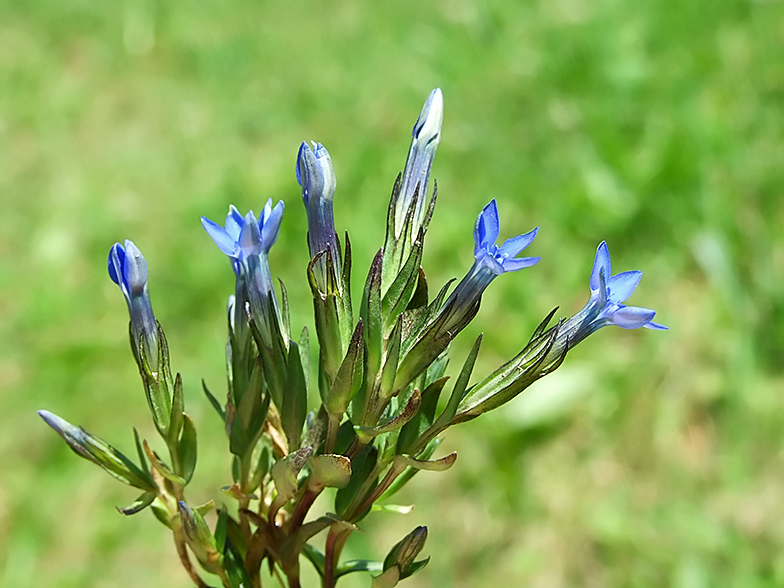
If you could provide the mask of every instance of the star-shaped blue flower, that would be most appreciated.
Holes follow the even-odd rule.
[[[657,330],[667,330],[669,328],[653,321],[656,311],[650,309],[622,304],[632,295],[641,279],[642,271],[626,271],[613,276],[611,272],[611,260],[606,242],[602,242],[597,249],[590,279],[591,296],[585,307],[578,313],[565,322],[559,332],[559,342],[564,343],[568,339],[570,347],[575,345],[597,330],[608,325],[615,325],[627,329],[634,329],[642,327]]]
[[[270,311],[268,302],[271,296],[275,314],[279,317],[279,310],[273,286],[268,257],[269,251],[277,240],[284,211],[284,203],[280,200],[273,208],[271,198],[266,203],[259,220],[251,210],[243,217],[234,206],[230,206],[224,228],[203,216],[201,220],[204,228],[223,253],[232,259],[236,278],[236,301],[247,300],[250,304],[251,311],[266,341],[272,341],[271,331],[273,327],[269,322]],[[236,328],[241,329],[244,322],[245,304],[235,302],[234,311]]]
[[[201,218],[203,226],[210,236],[224,253],[235,260],[242,262],[252,255],[268,254],[278,237],[285,206],[282,200],[273,207],[271,198],[266,204],[259,219],[250,210],[244,218],[232,204],[223,227],[205,217]]]
[[[477,263],[490,269],[496,275],[506,272],[516,271],[534,265],[540,261],[541,257],[528,257],[518,258],[517,255],[531,244],[535,238],[538,231],[538,227],[527,233],[506,240],[500,247],[495,244],[499,236],[500,226],[496,201],[494,198],[482,211],[476,221],[474,232],[475,249],[474,254]]]

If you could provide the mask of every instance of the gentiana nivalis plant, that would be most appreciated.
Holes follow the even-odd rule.
[[[448,393],[445,372],[451,342],[477,316],[483,293],[497,277],[536,265],[541,258],[520,256],[534,242],[538,228],[500,242],[501,224],[495,198],[477,215],[474,231],[474,263],[453,289],[449,281],[433,295],[421,264],[424,240],[434,214],[437,186],[427,199],[432,164],[441,136],[443,97],[439,88],[431,92],[414,126],[408,159],[394,186],[388,210],[385,242],[372,261],[357,307],[351,293],[352,252],[349,238],[338,239],[333,211],[337,180],[327,148],[319,143],[302,143],[296,159],[296,176],[307,216],[310,262],[304,273],[313,298],[317,350],[313,350],[306,327],[293,339],[285,288],[276,291],[269,256],[283,221],[284,203],[268,200],[257,218],[252,211],[243,215],[232,205],[222,226],[202,216],[203,227],[230,261],[236,281],[228,300],[227,388],[224,404],[204,386],[205,395],[225,427],[230,458],[226,483],[215,483],[215,499],[199,506],[189,502],[185,492],[196,468],[197,428],[185,409],[181,375],[172,376],[168,343],[151,307],[146,259],[131,240],[111,247],[108,275],[121,289],[129,311],[131,345],[160,442],[150,442],[135,435],[136,456],[126,456],[101,439],[45,410],[38,413],[75,452],[142,494],[119,512],[130,516],[148,508],[172,534],[177,554],[195,586],[206,587],[208,574],[228,588],[260,588],[262,566],[288,588],[301,586],[301,565],[311,565],[327,588],[349,573],[370,573],[372,588],[390,588],[425,567],[429,558],[419,558],[427,538],[427,528],[418,526],[377,561],[341,559],[346,541],[375,507],[389,505],[390,498],[420,470],[443,471],[455,464],[457,453],[434,457],[445,430],[503,405],[561,365],[570,349],[602,327],[667,329],[654,321],[654,310],[624,305],[641,280],[639,270],[612,275],[607,244],[599,244],[590,278],[590,299],[583,309],[570,318],[551,324],[555,311],[549,313],[514,357],[472,385],[471,381],[482,338],[478,337]],[[333,494],[330,512],[312,512],[316,498],[327,490]],[[309,385],[312,360],[316,383]]]

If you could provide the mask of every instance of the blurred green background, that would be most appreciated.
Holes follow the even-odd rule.
[[[330,149],[338,177],[336,224],[352,234],[358,284],[381,241],[390,186],[404,163],[413,123],[429,90],[440,85],[445,95],[443,138],[433,170],[441,193],[423,264],[434,285],[463,274],[472,260],[471,232],[476,213],[494,196],[500,204],[503,238],[541,226],[531,253],[544,259],[537,267],[498,279],[486,295],[481,312],[454,350],[458,362],[481,329],[487,333],[477,375],[486,373],[519,349],[536,323],[556,304],[565,316],[582,308],[595,247],[606,238],[615,270],[644,269],[645,278],[629,303],[656,309],[671,332],[602,330],[572,352],[560,370],[499,411],[449,432],[443,447],[461,454],[456,467],[444,474],[422,473],[399,500],[418,504],[410,515],[375,514],[348,546],[349,556],[381,556],[416,524],[429,525],[431,565],[406,586],[671,586],[683,588],[784,586],[784,393],[781,361],[784,338],[784,8],[781,1],[533,0],[350,2],[0,0],[0,585],[12,587],[189,586],[164,529],[147,513],[125,519],[113,509],[136,495],[75,456],[34,414],[45,407],[130,451],[132,424],[150,438],[154,434],[128,345],[126,303],[105,272],[106,255],[113,242],[131,237],[148,258],[155,311],[168,333],[175,368],[184,374],[188,407],[201,433],[201,456],[191,496],[198,504],[230,479],[220,424],[200,392],[201,377],[217,392],[223,385],[224,305],[234,280],[228,263],[200,227],[199,215],[221,220],[230,204],[258,211],[269,196],[289,206],[271,262],[292,296],[293,323],[313,325],[306,283],[306,222],[294,174],[295,153],[301,140],[318,139]],[[345,586],[370,585],[359,577]]]

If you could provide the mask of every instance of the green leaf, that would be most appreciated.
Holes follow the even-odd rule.
[[[398,430],[413,418],[419,410],[422,398],[418,390],[414,389],[408,401],[400,413],[382,425],[375,427],[362,427],[356,426],[355,429],[360,440],[367,442],[374,437],[386,433]]]
[[[314,450],[310,447],[304,447],[278,460],[273,466],[271,470],[271,476],[275,485],[278,494],[274,499],[273,504],[270,508],[271,512],[276,511],[289,500],[294,497],[298,489],[297,476],[304,466],[308,458]]]
[[[457,452],[453,452],[444,457],[436,460],[421,460],[413,458],[407,455],[398,455],[394,459],[399,460],[406,465],[420,470],[433,471],[445,471],[453,466],[457,458]]]
[[[57,432],[76,454],[94,463],[103,469],[114,478],[128,485],[144,490],[152,490],[156,487],[149,473],[145,469],[141,469],[122,453],[100,438],[79,427],[73,425],[50,412],[41,409],[39,414],[48,425]]]
[[[371,475],[374,472],[378,456],[378,450],[371,444],[364,447],[352,461],[352,475],[349,484],[345,487],[338,490],[335,499],[335,509],[339,516],[343,517],[347,510],[366,481]],[[377,485],[378,477],[370,484],[371,490]]]
[[[335,579],[351,573],[360,572],[379,572],[383,571],[383,562],[371,560],[349,560],[342,563],[337,567],[335,574]]]
[[[181,471],[181,475],[187,484],[192,478],[195,469],[197,458],[197,434],[195,426],[190,416],[186,413],[182,413],[182,433],[178,444],[178,448]]]
[[[329,454],[323,454],[316,456],[312,456],[307,460],[311,470],[309,480],[310,490],[315,493],[319,492],[326,487],[343,488],[347,486],[350,481],[352,472],[351,462],[349,458],[343,455]]]
[[[422,402],[421,407],[413,419],[406,424],[402,429],[397,441],[396,452],[399,454],[408,452],[414,444],[432,425],[435,417],[435,413],[440,395],[449,377],[442,377],[431,383],[425,390],[422,395]]]
[[[288,367],[286,386],[286,392],[283,398],[283,405],[281,409],[281,423],[288,442],[289,449],[293,450],[299,448],[301,440],[303,426],[307,415],[307,391],[305,375],[297,344],[291,341],[287,363]]]
[[[420,470],[412,467],[408,466],[395,479],[380,497],[379,500],[387,500],[406,485]],[[432,456],[436,449],[442,442],[443,438],[434,438],[426,444],[425,448],[416,455],[417,459],[422,460],[427,460]]]
[[[116,507],[121,514],[128,515],[136,514],[144,509],[152,503],[157,496],[157,491],[151,490],[140,495],[131,505],[124,507]]]
[[[437,421],[438,425],[446,425],[455,415],[461,402],[465,396],[467,388],[481,345],[483,335],[481,333],[477,338],[465,361],[460,373],[456,381],[447,405]]]

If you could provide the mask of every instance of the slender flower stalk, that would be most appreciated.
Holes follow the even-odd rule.
[[[146,261],[141,252],[131,240],[125,240],[125,247],[118,242],[111,248],[108,260],[108,269],[110,277],[120,288],[126,300],[130,316],[132,335],[136,353],[141,348],[144,354],[144,358],[149,365],[152,372],[157,372],[159,367],[157,327],[150,300],[148,288],[148,270]]]
[[[221,250],[233,260],[233,266],[237,280],[237,290],[241,295],[235,295],[235,327],[243,321],[238,315],[244,311],[243,304],[236,304],[247,296],[251,312],[267,344],[271,343],[274,325],[270,324],[270,317],[276,317],[280,327],[280,315],[269,266],[268,254],[277,239],[284,210],[284,204],[281,200],[273,207],[271,198],[264,207],[261,217],[257,220],[252,210],[243,217],[235,207],[231,205],[224,228],[203,216],[202,225]],[[274,308],[268,308],[270,299]]]
[[[568,342],[569,348],[574,346],[599,329],[608,325],[616,325],[626,329],[634,329],[642,327],[657,330],[669,330],[666,326],[653,322],[656,312],[650,309],[624,305],[623,302],[629,298],[641,280],[642,271],[627,271],[611,276],[611,261],[606,241],[598,246],[590,278],[590,298],[584,308],[565,322],[561,328],[553,350],[561,349]]]
[[[326,292],[327,255],[331,257],[336,275],[340,274],[340,259],[335,228],[333,210],[333,199],[336,186],[336,180],[330,156],[326,148],[320,143],[312,142],[312,148],[304,141],[298,152],[296,171],[297,180],[302,189],[302,198],[307,211],[309,252],[312,259],[322,252],[328,254],[319,259],[314,270],[320,288]]]

